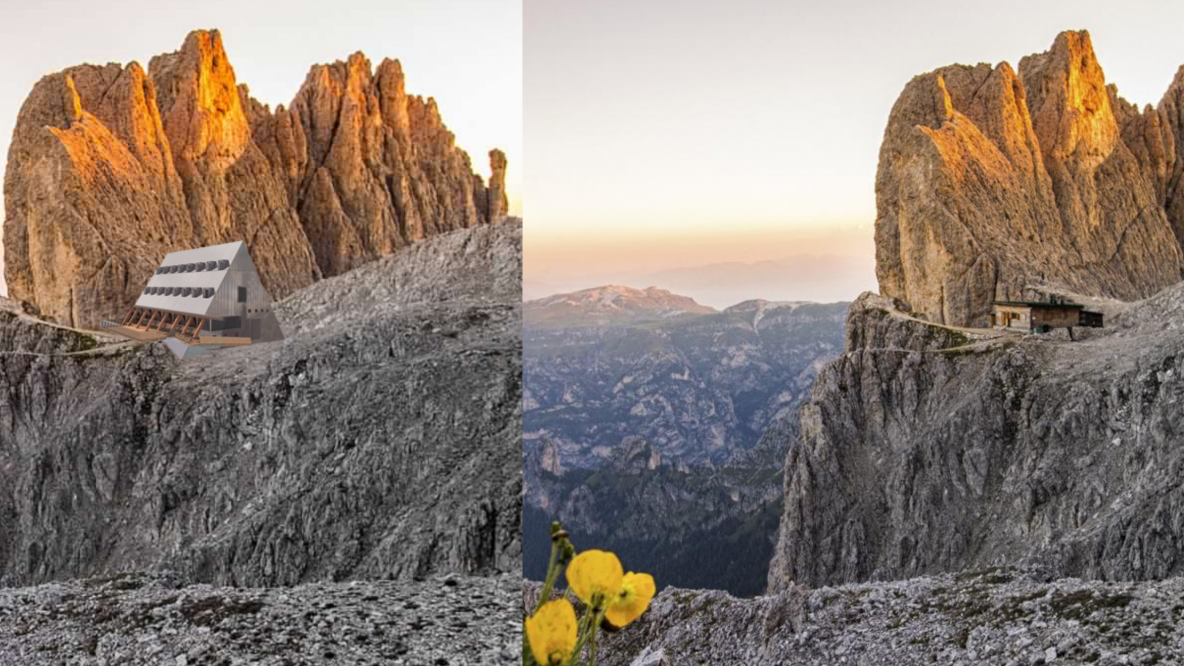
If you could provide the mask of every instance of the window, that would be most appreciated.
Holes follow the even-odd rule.
[[[220,260],[218,263],[218,268],[219,270],[223,270],[227,268],[229,264],[229,260]]]
[[[245,303],[247,300],[247,291],[246,287],[238,287],[238,303]]]

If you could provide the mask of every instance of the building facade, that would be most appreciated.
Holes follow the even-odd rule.
[[[1046,302],[1032,301],[998,301],[994,303],[991,319],[992,328],[1023,333],[1046,333],[1055,328],[1090,327],[1103,327],[1102,313],[1085,310],[1085,306],[1055,297]]]
[[[133,306],[117,325],[107,330],[136,341],[163,340],[166,346],[180,358],[190,358],[219,348],[282,340],[284,336],[245,244],[239,242],[169,253],[156,271]]]

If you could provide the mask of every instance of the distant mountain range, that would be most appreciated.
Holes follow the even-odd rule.
[[[787,448],[797,435],[796,407],[808,393],[818,369],[841,351],[846,303],[824,304],[747,301],[720,311],[664,289],[606,286],[532,301],[524,304],[524,469],[526,488],[525,535],[543,536],[551,519],[563,520],[579,546],[609,548],[627,556],[632,566],[656,573],[664,586],[723,586],[738,594],[756,594],[763,588],[781,502],[781,471]],[[527,537],[524,566],[527,576],[541,577],[548,555]]]
[[[680,462],[721,464],[738,452],[752,447],[772,422],[790,411],[806,394],[820,366],[841,351],[843,320],[847,304],[747,301],[719,311],[659,288],[639,289],[609,286],[527,302],[524,306],[525,386],[524,440],[528,443],[549,438],[570,467],[599,468],[624,437],[639,436],[654,445],[664,458]]]
[[[691,298],[674,294],[666,290],[653,287],[643,290],[617,286],[607,286],[566,294],[560,294],[527,303],[524,309],[527,318],[524,326],[544,328],[550,327],[561,328],[636,324],[665,321],[684,316],[716,313],[716,309],[698,304]]]
[[[873,257],[822,255],[796,255],[780,259],[752,262],[722,262],[636,273],[596,273],[563,277],[550,275],[544,278],[528,277],[523,283],[524,300],[536,300],[559,294],[584,290],[597,285],[620,283],[636,285],[657,285],[694,299],[697,303],[721,309],[748,299],[759,298],[775,301],[835,302],[852,300],[864,291],[876,289]]]

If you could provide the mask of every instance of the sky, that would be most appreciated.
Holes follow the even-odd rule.
[[[734,298],[832,299],[840,277],[849,282],[846,299],[874,287],[874,179],[880,142],[892,104],[911,77],[950,63],[1017,63],[1022,56],[1047,50],[1060,30],[1088,29],[1106,77],[1128,101],[1156,104],[1184,59],[1184,3],[1096,1],[864,2],[603,0],[593,3],[525,0],[525,118],[532,197],[525,221],[526,297],[608,283],[647,287],[636,282],[671,268],[730,262],[835,258],[835,271],[734,294]]]
[[[0,68],[0,179],[19,108],[37,80],[46,75],[80,63],[138,62],[146,69],[151,56],[178,50],[191,29],[218,28],[238,82],[248,84],[253,97],[272,106],[291,103],[311,65],[342,60],[360,49],[376,67],[384,57],[400,59],[407,78],[407,92],[436,98],[445,123],[472,158],[476,172],[489,179],[488,150],[501,147],[510,161],[507,183],[512,213],[521,214],[524,175],[522,53],[522,5],[520,0],[364,0],[354,2],[228,0],[121,0],[116,3],[58,0],[0,3],[0,45],[4,66]],[[0,294],[6,294],[0,270]]]

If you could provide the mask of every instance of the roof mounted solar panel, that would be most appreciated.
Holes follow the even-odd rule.
[[[172,252],[163,258],[140,295],[130,316],[138,312],[151,312],[150,322],[159,322],[166,312],[172,320],[204,322],[202,330],[225,332],[230,337],[201,338],[191,335],[178,336],[177,326],[156,326],[170,350],[185,359],[210,349],[283,340],[283,334],[276,316],[268,306],[270,301],[244,241],[237,241],[208,247]],[[242,294],[242,301],[236,300],[236,294]]]

